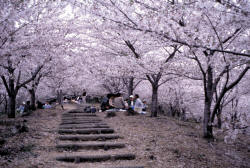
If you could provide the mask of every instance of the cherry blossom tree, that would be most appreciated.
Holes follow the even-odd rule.
[[[0,27],[2,31],[1,40],[1,49],[0,53],[1,57],[1,78],[8,94],[9,98],[9,109],[8,117],[15,118],[15,109],[16,97],[20,88],[34,80],[39,72],[50,57],[49,55],[55,48],[62,44],[61,38],[57,38],[64,35],[66,31],[60,31],[60,25],[53,24],[49,24],[53,20],[46,20],[50,17],[56,16],[57,12],[53,8],[55,4],[46,2],[27,1],[27,2],[16,1],[12,3],[10,2],[3,3],[3,13],[1,13],[1,17],[2,21]]]
[[[46,1],[17,1],[6,1],[0,4],[2,10],[0,14],[0,28],[1,32],[0,41],[0,68],[1,78],[10,99],[10,117],[14,117],[15,99],[20,88],[26,86],[27,88],[40,91],[38,85],[42,87],[46,85],[54,90],[61,89],[74,92],[89,88],[95,90],[97,85],[105,84],[112,92],[126,89],[129,96],[141,80],[148,80],[152,89],[151,116],[157,116],[158,96],[159,87],[170,87],[166,83],[176,78],[186,78],[199,81],[203,88],[204,107],[203,112],[203,130],[205,138],[213,138],[213,127],[216,116],[219,123],[223,107],[234,97],[235,87],[239,86],[249,70],[249,50],[250,42],[249,38],[250,26],[249,14],[250,4],[248,0],[237,1],[233,0],[197,0],[174,0],[170,1],[160,0],[156,1],[146,0],[109,0],[105,1],[99,0],[92,1],[88,0]],[[39,84],[44,72],[50,72]],[[114,85],[115,91],[109,88]]]
[[[231,57],[236,56],[239,61],[250,56],[247,52],[249,44],[249,14],[249,5],[248,1],[243,1],[239,2],[233,1],[166,1],[141,1],[137,0],[133,1],[97,1],[92,2],[89,9],[95,16],[99,16],[110,30],[131,31],[136,31],[151,35],[154,38],[160,39],[161,41],[169,44],[170,47],[173,44],[186,46],[185,51],[197,54],[199,58],[201,55],[205,55],[205,59],[207,63],[205,70],[203,67],[203,80],[205,101],[204,106],[204,137],[210,138],[213,137],[212,130],[212,123],[221,100],[229,90],[236,86],[249,69],[249,65],[246,65],[246,62],[237,66],[241,65],[242,71],[235,80],[230,83],[226,82],[215,104],[215,109],[211,111],[212,100],[215,95],[215,88],[225,74],[229,74],[229,69],[232,69],[235,65],[228,63],[232,61]],[[219,66],[220,74],[216,69],[214,63],[222,58],[225,58],[225,66]],[[214,72],[218,73],[217,77],[214,77]]]

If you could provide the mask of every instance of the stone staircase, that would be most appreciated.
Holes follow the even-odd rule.
[[[62,152],[64,154],[59,154],[55,159],[61,162],[66,162],[78,164],[82,164],[92,162],[104,162],[108,161],[113,162],[121,160],[133,160],[137,157],[132,153],[126,153],[119,151],[126,147],[125,143],[119,141],[122,137],[115,133],[114,129],[110,128],[107,123],[103,122],[96,114],[92,113],[86,113],[82,110],[76,109],[65,112],[62,116],[62,120],[58,131],[59,134],[58,139],[59,142],[56,146],[56,150],[61,153]],[[121,166],[114,164],[117,166],[109,168],[144,168],[144,166]],[[111,153],[108,151],[112,151]]]

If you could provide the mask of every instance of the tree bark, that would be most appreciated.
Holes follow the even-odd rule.
[[[8,118],[15,118],[15,113],[16,109],[15,111],[16,105],[16,95],[12,94],[13,95],[9,96],[8,111]]]
[[[157,117],[158,111],[158,86],[152,85],[152,96],[151,111],[151,117]]]
[[[128,96],[133,95],[134,85],[134,77],[130,77],[129,80],[128,91],[128,95],[130,95]]]
[[[217,117],[217,126],[220,130],[222,126],[221,112],[221,108],[219,108],[216,115]]]
[[[4,95],[4,100],[5,98],[4,102],[5,101],[4,113],[7,114],[8,112],[8,99],[6,95]]]
[[[36,102],[35,104],[36,100],[36,97],[34,88],[33,88],[29,90],[30,96],[31,108],[32,110],[36,110]]]
[[[6,84],[8,88],[8,94],[9,98],[8,107],[8,118],[15,118],[15,113],[16,109],[15,111],[16,103],[16,94],[14,84],[14,80],[11,76],[9,79],[9,87],[6,82]]]
[[[207,73],[207,79],[205,84],[206,86],[204,92],[205,90],[205,102],[204,113],[203,128],[204,138],[210,139],[213,138],[213,130],[210,115],[211,117],[211,107],[213,95],[213,76],[212,67],[210,66],[208,66]]]
[[[205,101],[204,115],[203,128],[204,138],[210,139],[213,138],[213,134],[212,125],[210,120],[211,110],[211,102],[207,101]]]
[[[62,109],[64,110],[63,103],[63,94],[61,89],[57,91],[57,100]]]

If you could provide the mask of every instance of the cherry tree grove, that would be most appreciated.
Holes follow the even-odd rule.
[[[159,104],[181,99],[181,103],[192,114],[191,100],[198,99],[202,101],[202,106],[197,112],[203,117],[203,132],[205,138],[214,138],[213,129],[215,125],[222,127],[223,118],[239,111],[231,108],[232,113],[227,112],[230,104],[249,95],[249,89],[250,47],[250,0],[159,0],[155,1],[147,0],[87,0],[43,1],[33,0],[23,1],[19,0],[7,1],[1,0],[0,5],[1,9],[0,14],[0,70],[1,80],[0,103],[6,105],[9,117],[15,117],[16,99],[20,89],[25,87],[30,95],[31,104],[35,108],[35,99],[42,95],[46,96],[59,89],[64,92],[81,93],[84,89],[90,92],[99,91],[102,95],[109,92],[122,92],[128,96],[136,92],[141,92],[150,98],[151,117],[157,117],[159,110]]]

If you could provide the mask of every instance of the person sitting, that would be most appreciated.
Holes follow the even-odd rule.
[[[117,93],[117,95],[116,93],[113,101],[113,104],[116,109],[125,109],[125,102],[121,94],[122,93]]]
[[[30,115],[32,111],[31,112],[30,101],[26,101],[26,104],[25,104],[23,112],[21,116],[24,116],[22,117]]]
[[[30,101],[26,101],[26,103],[24,107],[24,112],[28,112],[29,113],[31,109],[30,105]]]
[[[148,106],[146,101],[144,99],[143,104],[142,112],[143,111],[147,111]]]
[[[44,109],[48,109],[52,107],[47,101],[43,106]]]
[[[134,96],[132,95],[130,95],[128,100],[127,103],[128,104],[127,115],[136,115],[136,112],[134,110]]]
[[[134,111],[135,111],[140,114],[142,113],[143,105],[142,101],[140,99],[138,94],[136,94],[135,97]]]
[[[114,101],[115,95],[111,93],[111,94],[108,95],[108,100],[109,98],[108,104],[109,102],[108,109],[111,109],[115,108],[114,103]]]
[[[101,101],[101,111],[107,111],[105,110],[109,109],[109,102],[108,95],[104,97],[103,97]]]
[[[37,101],[37,108],[39,109],[43,109],[43,105],[45,104],[41,103],[43,102]]]
[[[24,105],[22,105],[26,103],[24,103],[22,104],[18,107],[17,112],[19,112],[21,115],[24,111]]]

